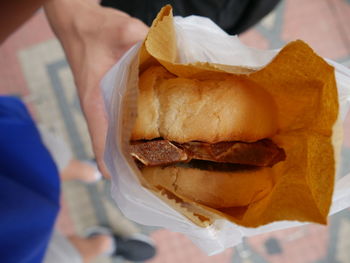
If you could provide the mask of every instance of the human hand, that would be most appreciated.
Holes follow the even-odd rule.
[[[82,109],[86,118],[93,148],[99,168],[105,177],[109,177],[103,158],[107,129],[107,118],[101,92],[99,85],[101,80],[104,75],[132,45],[139,41],[144,39],[148,31],[148,27],[139,20],[131,17],[125,13],[120,11],[102,7],[94,3],[81,0],[51,0],[46,4],[45,8],[48,18],[53,29],[61,42],[72,70]]]

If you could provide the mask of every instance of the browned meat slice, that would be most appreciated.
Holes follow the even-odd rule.
[[[138,160],[143,164],[147,166],[152,166],[165,165],[174,163],[179,162],[183,162],[188,160],[188,156],[184,150],[176,146],[168,140],[153,140],[155,141],[139,142],[133,142],[130,146],[130,152],[132,156]]]
[[[268,139],[264,139],[253,143],[239,142],[222,142],[214,144],[199,142],[194,142],[186,143],[181,145],[192,157],[192,159],[203,160],[225,163],[232,163],[257,166],[272,166],[281,161],[285,160],[285,153],[283,149],[278,147],[275,143]]]
[[[222,142],[214,144],[199,142],[192,142],[181,144],[173,143],[167,140],[156,140],[144,142],[132,142],[130,149],[131,155],[145,165],[150,166],[166,165],[181,162],[188,162],[193,159],[196,160],[202,160],[220,163],[228,163],[258,166],[271,166],[286,159],[284,150],[278,147],[275,143],[268,139],[264,139],[253,143],[239,142]]]

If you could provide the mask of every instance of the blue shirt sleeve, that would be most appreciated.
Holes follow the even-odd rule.
[[[16,98],[0,96],[0,261],[8,263],[35,262],[41,262],[48,244],[59,208],[59,199],[60,187],[58,171],[49,153],[41,141],[40,135],[24,104]]]

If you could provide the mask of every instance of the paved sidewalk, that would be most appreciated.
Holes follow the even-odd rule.
[[[289,263],[350,263],[350,208],[331,217],[329,226],[309,225],[270,233],[247,239],[240,245],[213,257],[207,257],[183,235],[160,229],[137,226],[123,217],[109,196],[109,184],[105,182],[89,186],[76,182],[63,183],[62,211],[58,223],[59,228],[68,233],[82,233],[86,227],[98,224],[107,224],[126,235],[140,230],[150,234],[158,245],[158,257],[148,262],[157,263],[180,263],[184,262],[213,263],[254,263]],[[83,119],[74,87],[73,79],[61,48],[51,31],[41,10],[32,19],[9,38],[0,48],[0,94],[10,94],[18,96],[25,100],[37,120],[60,133],[70,145],[75,157],[82,159],[92,158],[92,151],[85,123]],[[288,42],[297,39],[301,39],[310,44],[319,55],[335,60],[350,67],[350,0],[285,0],[280,3],[277,8],[255,27],[241,36],[242,41],[248,45],[261,49],[279,48]],[[345,124],[345,134],[350,134],[350,113]],[[344,152],[350,153],[350,138],[346,138]],[[345,170],[350,174],[350,159]],[[108,262],[108,260],[99,259],[95,262]]]

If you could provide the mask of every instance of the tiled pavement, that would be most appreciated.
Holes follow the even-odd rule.
[[[329,227],[310,225],[275,232],[245,239],[242,244],[221,254],[211,257],[206,256],[183,235],[160,229],[136,226],[121,216],[108,194],[109,186],[106,182],[87,186],[77,182],[68,182],[63,185],[62,209],[57,226],[65,233],[83,233],[85,228],[98,224],[107,224],[126,235],[141,230],[150,234],[158,245],[158,256],[150,262],[158,263],[185,262],[245,263],[254,262],[263,263],[267,262],[326,263],[350,263],[350,209],[345,210],[331,217]],[[72,77],[62,51],[49,28],[43,14],[40,10],[32,19],[9,38],[0,48],[0,94],[12,94],[22,97],[28,104],[36,119],[59,132],[70,145],[75,157],[82,159],[91,158],[92,154],[88,136],[75,92]],[[319,55],[336,60],[350,67],[350,0],[285,0],[259,24],[241,36],[242,40],[249,45],[262,49],[271,48],[279,48],[289,41],[299,38],[310,44]],[[345,134],[350,134],[350,113],[346,120]],[[344,151],[350,152],[350,138],[346,138]],[[350,163],[348,163],[346,172],[350,172]],[[104,259],[100,259],[95,262],[109,262]]]

